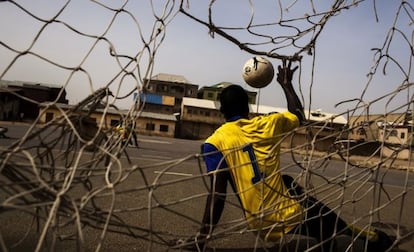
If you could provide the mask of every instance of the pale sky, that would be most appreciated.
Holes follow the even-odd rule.
[[[127,2],[125,8],[134,15],[136,22],[129,16],[125,14],[118,16],[107,31],[114,13],[94,2],[83,0],[43,0],[29,1],[15,1],[37,16],[47,20],[51,19],[64,4],[69,3],[58,18],[62,23],[52,23],[39,33],[44,23],[35,19],[10,2],[0,2],[0,74],[4,80],[18,80],[40,82],[62,85],[66,83],[67,95],[71,104],[78,102],[96,88],[108,84],[120,69],[118,63],[109,54],[109,43],[102,40],[95,44],[96,40],[72,31],[62,24],[65,23],[85,34],[92,35],[105,35],[117,53],[135,57],[142,46],[140,34],[146,39],[150,38],[154,17],[148,1],[118,1],[112,0],[96,1],[117,9]],[[357,7],[342,12],[328,23],[317,41],[313,83],[310,79],[312,57],[303,54],[301,73],[301,89],[303,93],[305,109],[320,110],[333,113],[341,113],[353,108],[356,103],[347,103],[335,108],[335,104],[345,100],[359,98],[368,81],[367,75],[374,62],[372,48],[381,48],[394,21],[399,0],[367,0]],[[257,91],[244,84],[241,73],[245,61],[254,56],[241,50],[235,45],[216,34],[213,39],[206,28],[179,13],[177,15],[168,17],[164,40],[156,43],[159,47],[155,59],[152,74],[165,73],[181,75],[200,87],[213,85],[219,82],[226,81],[241,85],[247,89]],[[408,45],[413,43],[413,24],[406,13],[401,13],[397,27],[407,35],[408,42],[403,40],[400,34],[394,36],[390,53],[408,75],[408,81],[412,83],[412,72],[413,56]],[[214,9],[214,23],[219,26],[244,26],[249,20],[249,1],[235,0],[216,1]],[[363,98],[366,103],[395,90],[403,83],[404,76],[395,63],[389,62],[384,76],[381,68],[370,83]],[[278,107],[286,106],[285,98],[275,80],[269,86],[260,90],[260,104]],[[278,1],[253,1],[257,6],[255,19],[259,22],[274,21],[278,16]],[[386,100],[373,106],[371,112],[376,113],[383,113],[405,103],[410,99],[410,91],[405,90],[390,101],[390,105],[386,106]],[[70,71],[46,62],[45,60],[29,54],[20,57],[14,62],[16,54],[13,50],[23,51],[29,49],[33,52],[64,67],[75,67],[81,65],[86,72],[77,71],[73,76]],[[208,0],[189,1],[188,11],[203,19],[207,17]],[[303,4],[298,8],[292,8],[286,15],[296,16],[295,11],[303,13],[310,9],[308,0],[303,0]],[[134,85],[133,79],[127,76],[115,83],[122,83],[121,93]],[[145,74],[148,56],[145,52],[138,60],[141,74]],[[154,1],[157,14],[161,15],[162,5],[171,1]],[[130,104],[132,96],[123,100],[120,105],[127,108]],[[379,21],[376,21],[373,9],[374,1],[376,5]],[[270,59],[276,69],[280,61],[275,59]],[[296,1],[280,1],[287,6]],[[252,39],[240,33],[240,38],[248,40]],[[279,51],[284,54],[292,49],[287,48]],[[298,82],[295,78],[295,88],[299,90]],[[414,6],[414,0],[405,1]],[[120,64],[125,64],[126,60],[121,59]],[[412,9],[410,15],[414,17]]]

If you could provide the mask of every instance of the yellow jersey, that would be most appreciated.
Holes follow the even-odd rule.
[[[231,122],[227,122],[217,129],[204,143],[212,145],[220,151],[230,172],[243,208],[249,228],[255,230],[266,240],[277,241],[282,235],[287,233],[300,223],[302,211],[300,204],[294,199],[290,197],[279,170],[280,143],[284,135],[300,125],[296,116],[289,112],[254,117],[250,119],[240,119]],[[221,167],[208,168],[210,174]]]

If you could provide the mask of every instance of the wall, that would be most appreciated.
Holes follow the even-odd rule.
[[[211,124],[221,124],[225,122],[225,120],[220,111],[216,110],[187,106],[185,106],[181,112],[181,120],[199,122]]]
[[[20,99],[19,99],[15,96],[4,92],[0,97],[0,120],[8,121],[11,120],[20,120],[20,113],[19,115],[20,107]]]
[[[135,131],[139,134],[149,135],[170,137],[174,137],[175,133],[175,121],[152,118],[141,116],[136,120],[136,124]],[[60,110],[54,107],[47,108],[49,109],[42,108],[41,111],[40,123],[45,123],[60,116],[61,115]],[[114,126],[118,125],[121,119],[121,115],[114,113],[107,113],[104,118],[103,127],[104,130],[107,130]],[[90,117],[92,119],[99,125],[103,115],[99,112],[93,112]],[[148,125],[153,125],[153,128],[149,128]]]
[[[155,136],[174,137],[175,131],[175,121],[171,121],[156,119],[150,118],[140,117],[137,121],[136,129],[137,133],[145,135]],[[165,131],[166,128],[168,128],[168,131]],[[150,126],[153,125],[153,127]],[[164,132],[163,130],[164,127]]]

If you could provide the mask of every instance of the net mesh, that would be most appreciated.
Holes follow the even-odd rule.
[[[144,93],[160,54],[159,50],[169,34],[168,29],[175,19],[183,18],[190,24],[207,28],[212,39],[221,38],[251,55],[263,55],[269,58],[291,60],[299,64],[299,92],[306,108],[311,108],[320,37],[333,19],[367,4],[378,21],[382,17],[377,10],[378,1],[294,1],[266,1],[266,5],[258,1],[83,1],[67,0],[32,4],[27,1],[0,1],[1,12],[19,16],[19,20],[4,20],[11,15],[2,15],[2,33],[0,41],[0,79],[5,80],[23,71],[30,75],[56,73],[67,92],[82,89],[82,96],[69,110],[55,106],[57,101],[42,105],[48,108],[57,107],[61,115],[44,124],[39,124],[42,112],[20,138],[0,147],[1,194],[0,217],[2,221],[0,244],[3,251],[25,249],[38,251],[68,248],[72,250],[168,250],[172,239],[193,235],[199,227],[208,187],[202,157],[198,152],[198,141],[188,155],[168,160],[155,160],[135,159],[115,129],[106,127],[103,119],[95,123],[89,120],[90,115],[98,111],[104,114],[114,111],[125,121],[137,122],[144,106],[139,97],[131,103],[131,95]],[[413,32],[408,28],[414,22],[412,1],[394,1],[396,9],[386,14],[394,17],[380,47],[373,45],[373,60],[365,86],[358,98],[337,101],[338,116],[358,118],[357,123],[340,131],[329,131],[330,121],[317,125],[309,125],[307,142],[298,146],[293,144],[297,131],[284,137],[293,143],[283,148],[283,156],[289,156],[293,162],[285,162],[280,171],[292,175],[308,194],[317,197],[350,223],[364,230],[383,228],[396,237],[395,247],[410,248],[414,228],[408,209],[413,206],[411,155],[405,159],[399,158],[400,153],[411,152],[411,144],[388,145],[383,141],[371,155],[361,157],[354,154],[373,143],[341,141],[343,135],[362,130],[365,136],[374,134],[372,125],[383,123],[385,138],[394,134],[401,124],[411,120],[412,94]],[[210,248],[253,249],[267,249],[275,244],[264,243],[247,227],[236,195],[229,191],[224,214],[209,243]],[[373,89],[377,77],[396,71],[398,77],[392,80],[397,87],[376,97],[370,97],[368,90]],[[317,143],[328,138],[338,139],[329,150],[322,152],[316,150]],[[110,70],[97,69],[93,62],[101,56]],[[2,88],[0,92],[10,92],[22,99],[41,105],[15,91]],[[397,172],[399,185],[392,185],[387,178]],[[304,84],[302,71],[310,71],[309,85]],[[384,109],[372,116],[371,109],[379,104]],[[412,142],[411,127],[406,124],[408,139],[406,143]],[[387,125],[389,116],[398,113],[402,115]],[[89,23],[80,21],[79,15],[90,15]],[[59,51],[73,51],[72,57],[64,57]],[[128,32],[128,43],[121,36],[120,29]],[[18,23],[17,29],[11,31],[9,24],[14,21]],[[405,49],[402,56],[396,54],[396,47]],[[119,109],[120,105],[130,104],[127,111]],[[387,147],[391,154],[385,155],[380,151]],[[75,42],[70,44],[64,41],[68,36]],[[46,47],[45,41],[51,42],[55,48]],[[31,29],[22,29],[30,23],[34,24]],[[19,40],[13,40],[14,33],[18,33]],[[227,18],[237,14],[241,19]]]

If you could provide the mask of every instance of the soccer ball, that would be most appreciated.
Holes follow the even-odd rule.
[[[260,56],[256,56],[247,60],[243,67],[242,75],[245,82],[249,85],[254,88],[261,88],[265,87],[270,84],[273,79],[274,75],[274,69],[272,63],[268,60]]]

